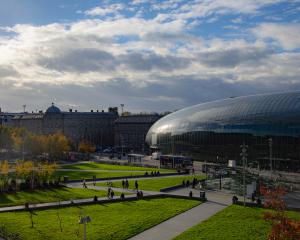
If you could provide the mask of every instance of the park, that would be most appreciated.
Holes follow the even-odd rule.
[[[224,174],[223,179],[217,175],[210,178],[204,171],[194,166],[187,165],[186,169],[180,169],[180,161],[187,161],[187,158],[177,158],[176,168],[163,167],[158,161],[134,162],[110,157],[104,154],[96,154],[91,146],[85,142],[79,146],[86,159],[73,161],[63,160],[66,152],[72,147],[65,136],[59,133],[48,136],[40,136],[16,129],[2,129],[2,136],[11,136],[9,141],[2,142],[3,148],[12,149],[11,153],[18,154],[21,158],[14,162],[3,160],[0,165],[1,180],[0,207],[0,237],[6,240],[53,239],[114,239],[123,240],[127,239],[136,240],[167,239],[190,240],[207,239],[234,239],[259,240],[267,239],[274,231],[274,226],[283,219],[289,223],[294,235],[290,239],[298,239],[299,219],[299,209],[290,209],[281,201],[286,192],[281,192],[271,196],[286,206],[278,212],[278,207],[265,205],[268,201],[272,202],[267,194],[260,197],[265,203],[255,202],[249,198],[243,203],[243,195],[235,196],[225,188],[230,183]],[[275,221],[266,220],[265,214],[274,214],[277,218],[279,214],[283,218]],[[254,175],[248,171],[246,181],[251,182]],[[169,156],[162,162],[167,163]],[[241,183],[241,175],[237,180]],[[275,192],[276,187],[269,190]]]

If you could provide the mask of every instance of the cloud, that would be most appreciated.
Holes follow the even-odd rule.
[[[58,52],[52,57],[41,57],[37,60],[38,64],[45,68],[49,69],[53,69],[59,71],[64,71],[77,72],[82,73],[92,71],[113,71],[115,68],[115,59],[113,55],[107,52],[92,48],[85,48],[79,49],[73,48],[75,49],[67,49],[62,52]]]
[[[253,33],[259,38],[264,39],[271,39],[278,43],[280,46],[286,49],[290,50],[298,48],[300,48],[300,24],[298,23],[281,24],[279,23],[262,23],[257,27],[253,29]]]
[[[171,71],[180,69],[185,68],[190,64],[190,60],[186,58],[173,56],[161,56],[156,54],[150,53],[151,54],[145,53],[131,53],[124,55],[120,56],[121,61],[129,67],[130,69],[138,71],[145,71],[160,70],[168,72]]]
[[[212,15],[240,14],[252,14],[257,13],[263,8],[269,5],[274,5],[283,1],[284,0],[242,0],[244,1],[228,0],[225,1],[221,0],[192,0],[186,2],[182,4],[175,10],[170,13],[166,14],[158,14],[157,18],[163,21],[167,19],[191,19],[208,17]]]
[[[86,15],[93,16],[105,16],[109,14],[115,14],[119,13],[119,11],[123,10],[125,6],[124,4],[116,3],[117,4],[112,4],[108,6],[104,7],[95,7],[91,9],[84,11],[85,16]]]
[[[66,109],[75,105],[86,110],[103,108],[124,103],[131,110],[141,111],[146,110],[164,111],[176,109],[208,100],[232,96],[282,90],[300,89],[300,53],[296,50],[299,40],[296,23],[277,24],[265,23],[250,29],[241,24],[237,32],[245,35],[225,36],[206,35],[204,23],[218,17],[218,24],[222,23],[222,15],[227,14],[234,17],[233,23],[237,24],[247,20],[245,15],[258,14],[264,7],[279,1],[260,1],[246,0],[241,3],[237,1],[206,0],[202,1],[192,0],[188,2],[177,0],[170,0],[165,2],[150,0],[144,5],[140,1],[131,2],[125,6],[117,6],[106,1],[104,5],[86,11],[84,19],[66,23],[53,23],[46,25],[19,24],[1,29],[9,33],[0,39],[0,102],[4,105],[17,110],[25,101],[33,110],[46,108],[54,99],[62,108]],[[136,12],[142,9],[143,14],[137,17],[134,11],[130,16],[111,17],[130,5]],[[143,18],[149,6],[156,11],[153,15]],[[12,96],[16,96],[12,102],[8,101]],[[225,30],[221,24],[220,29]],[[278,50],[278,45],[283,46]],[[205,33],[200,35],[201,30]]]
[[[17,71],[11,66],[0,65],[0,79],[4,79],[8,77],[17,77],[19,75]]]
[[[271,55],[273,51],[270,49],[254,47],[250,47],[246,48],[238,48],[224,49],[220,49],[216,51],[210,51],[204,52],[199,54],[199,58],[202,63],[209,67],[213,67],[232,68],[242,64],[248,64],[255,65],[263,59],[265,59]]]

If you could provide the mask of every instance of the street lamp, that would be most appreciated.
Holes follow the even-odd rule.
[[[271,173],[273,171],[272,156],[273,142],[272,138],[270,138],[268,139],[269,143],[269,153],[270,167],[270,168]]]
[[[91,222],[91,218],[88,216],[84,216],[86,217],[80,217],[79,222],[79,224],[83,224],[84,226],[84,238],[82,239],[86,240],[86,224],[89,222]]]
[[[241,151],[240,155],[242,156],[243,164],[243,195],[244,207],[246,204],[246,181],[245,177],[246,178],[245,174],[247,159],[247,154],[248,156],[247,151],[248,145],[245,144],[245,141],[241,146],[240,144],[241,150]]]

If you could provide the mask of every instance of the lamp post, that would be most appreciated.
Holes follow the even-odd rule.
[[[272,152],[273,148],[273,139],[271,138],[268,139],[269,145],[269,153],[270,167],[270,171],[272,172],[273,171],[272,156],[273,152],[272,154],[273,150]]]
[[[240,155],[242,156],[243,166],[243,201],[245,207],[246,204],[246,175],[245,177],[246,173],[246,169],[247,157],[247,151],[248,145],[245,144],[245,142],[240,146],[241,148],[241,153]]]
[[[79,222],[79,224],[83,224],[84,226],[84,233],[83,237],[85,237],[82,239],[86,240],[86,224],[89,222],[91,222],[91,218],[88,216],[83,216],[85,217],[80,217]]]

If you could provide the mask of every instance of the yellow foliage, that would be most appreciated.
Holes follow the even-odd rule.
[[[88,142],[84,140],[82,140],[79,144],[78,150],[80,151],[78,152],[86,153],[90,153],[95,152],[95,147],[93,146]]]
[[[9,165],[7,160],[6,160],[0,163],[0,171],[1,175],[7,176],[9,172]]]

